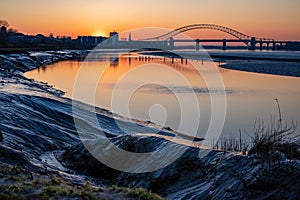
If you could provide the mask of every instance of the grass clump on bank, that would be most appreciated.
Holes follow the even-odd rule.
[[[254,136],[252,139],[252,144],[250,149],[248,152],[249,155],[253,155],[253,154],[261,156],[264,159],[268,161],[276,160],[280,160],[280,153],[284,154],[288,159],[295,159],[300,160],[300,143],[298,139],[298,142],[296,138],[300,136],[295,134],[297,126],[297,123],[293,122],[290,125],[286,124],[282,125],[280,121],[277,122],[271,121],[271,123],[267,125],[264,124],[263,120],[260,120],[255,127]]]
[[[280,160],[283,154],[289,159],[300,160],[300,141],[299,137],[300,135],[296,133],[297,129],[297,123],[292,121],[291,123],[283,122],[280,107],[277,99],[275,99],[278,107],[278,121],[272,116],[269,123],[265,123],[264,120],[260,119],[256,120],[254,124],[254,129],[253,136],[251,136],[251,143],[245,143],[242,139],[242,133],[240,129],[239,139],[232,137],[219,139],[214,145],[214,141],[212,148],[224,151],[231,151],[240,152],[244,155],[257,155],[261,157],[266,161],[270,162]]]
[[[144,200],[162,200],[165,199],[161,197],[157,194],[153,193],[152,192],[147,190],[143,188],[129,188],[114,186],[110,187],[110,190],[120,192],[125,196],[130,197],[135,199]]]
[[[60,176],[58,173],[46,172],[41,173],[30,171],[18,165],[12,165],[0,162],[0,177],[1,181],[0,186],[0,200],[39,199],[84,199],[88,200],[109,199],[128,199],[151,200],[162,200],[163,198],[156,194],[142,188],[134,188],[118,187],[114,186],[108,189],[104,189],[101,187],[96,186],[89,182],[82,184],[74,184]]]
[[[300,146],[299,135],[295,134],[297,129],[297,123],[295,122],[287,123],[283,123],[281,113],[280,107],[277,99],[274,100],[277,102],[278,108],[278,113],[279,118],[277,121],[272,117],[270,123],[265,124],[263,120],[259,120],[255,122],[254,131],[254,136],[252,139],[252,145],[248,153],[250,155],[255,154],[260,156],[267,160],[280,159],[275,157],[278,156],[278,152],[284,153],[286,157],[290,159],[296,159],[300,160]]]

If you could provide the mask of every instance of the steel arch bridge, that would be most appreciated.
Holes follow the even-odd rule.
[[[181,33],[186,32],[192,30],[202,29],[211,30],[215,30],[219,31],[224,32],[244,42],[246,44],[248,43],[244,41],[249,41],[253,39],[266,42],[270,42],[274,39],[258,38],[251,36],[245,34],[230,28],[224,26],[212,24],[191,24],[193,25],[189,25],[181,27],[162,35],[155,37],[143,39],[140,41],[150,41],[159,40],[163,41],[164,40],[168,40],[173,37]]]

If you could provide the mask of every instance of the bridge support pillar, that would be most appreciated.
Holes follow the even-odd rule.
[[[274,41],[272,44],[272,50],[275,51],[276,49],[276,43]]]
[[[174,38],[172,36],[169,41],[169,49],[172,49],[170,50],[174,49]]]
[[[269,42],[265,43],[267,44],[267,51],[269,51],[269,47],[270,43]]]
[[[249,50],[255,50],[256,42],[256,38],[254,37],[252,37],[250,43]]]
[[[200,49],[200,40],[198,38],[196,41],[196,51],[199,51]]]
[[[264,50],[263,49],[263,44],[262,40],[259,41],[260,47],[260,51]]]
[[[223,39],[223,48],[221,49],[226,50],[227,50],[227,48],[226,39]]]

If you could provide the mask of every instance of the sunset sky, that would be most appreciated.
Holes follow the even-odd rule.
[[[10,27],[27,34],[34,34],[41,33],[47,35],[52,32],[55,35],[66,35],[74,37],[78,35],[106,35],[113,30],[120,32],[132,29],[146,27],[160,27],[173,29],[185,25],[197,23],[212,23],[227,26],[253,36],[289,40],[300,40],[300,0],[1,0],[0,5],[0,19],[9,21]],[[205,31],[193,32],[189,34],[202,34],[208,37],[217,36],[217,33],[205,33]]]

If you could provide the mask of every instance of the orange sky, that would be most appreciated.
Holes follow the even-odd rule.
[[[41,33],[47,35],[52,32],[55,36],[60,35],[66,35],[75,37],[79,35],[107,34],[113,30],[120,32],[136,28],[149,27],[160,27],[173,29],[185,25],[197,23],[210,23],[223,25],[235,29],[252,36],[273,38],[287,40],[300,40],[300,1],[298,0],[1,0],[0,5],[0,19],[4,19],[8,21],[11,27],[17,29],[21,32],[28,34],[34,34]],[[209,31],[195,31],[190,35],[201,35],[204,37],[226,37],[215,32]]]

